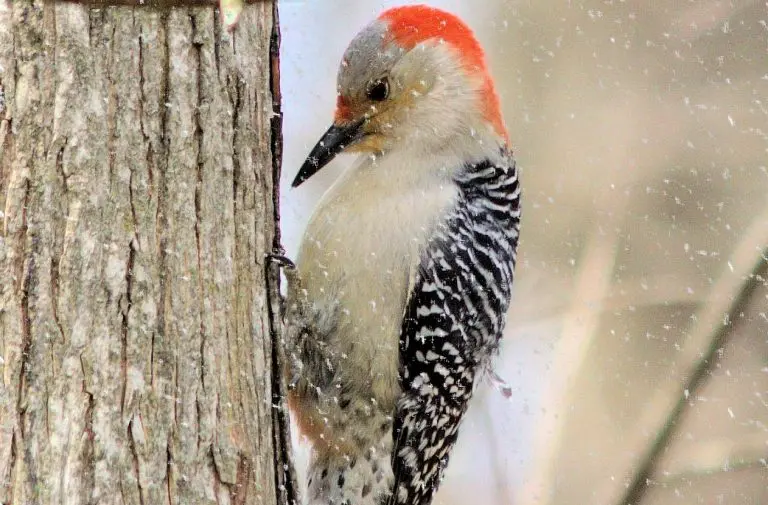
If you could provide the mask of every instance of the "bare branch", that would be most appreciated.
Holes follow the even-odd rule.
[[[698,316],[696,325],[690,332],[689,344],[683,350],[682,362],[691,364],[681,384],[677,400],[656,431],[658,435],[638,465],[632,481],[619,504],[638,504],[647,489],[648,481],[659,457],[663,454],[678,421],[688,404],[687,397],[694,394],[706,381],[712,368],[717,361],[716,354],[732,335],[733,322],[744,309],[758,286],[768,275],[768,208],[762,214],[757,217],[732,255],[727,267],[711,290],[711,297]]]

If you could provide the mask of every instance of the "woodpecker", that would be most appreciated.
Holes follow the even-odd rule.
[[[309,505],[429,505],[438,487],[474,387],[496,353],[509,307],[520,221],[520,186],[499,102],[482,49],[469,27],[455,15],[422,4],[388,9],[358,33],[347,48],[338,71],[336,112],[333,123],[314,148],[292,182],[296,188],[340,153],[359,153],[359,158],[324,195],[306,228],[286,295],[286,322],[289,353],[289,405],[300,429],[312,444],[307,491]]]

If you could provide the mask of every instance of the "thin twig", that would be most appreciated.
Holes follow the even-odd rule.
[[[768,469],[765,458],[754,460],[747,460],[730,464],[725,468],[721,466],[716,468],[690,470],[663,477],[662,479],[655,479],[654,482],[667,487],[677,486],[692,481],[690,480],[704,478],[726,472],[731,473],[740,471],[751,470],[758,468]]]
[[[755,219],[731,257],[727,267],[713,287],[709,301],[698,315],[696,324],[691,331],[687,343],[682,350],[682,363],[692,363],[682,375],[676,401],[656,431],[657,435],[646,454],[641,458],[630,484],[619,503],[627,505],[639,503],[648,487],[648,482],[657,461],[667,445],[678,420],[688,404],[687,396],[693,395],[703,385],[716,361],[716,353],[727,341],[732,333],[733,323],[745,307],[760,282],[764,282],[768,274],[768,207],[764,212]],[[659,399],[650,405],[659,405]]]
[[[768,467],[765,450],[766,436],[762,431],[758,430],[753,432],[739,436],[726,436],[700,441],[685,451],[677,461],[665,461],[663,474],[657,470],[653,478],[654,482],[663,485],[674,485],[685,480],[725,472],[729,472],[743,468]]]

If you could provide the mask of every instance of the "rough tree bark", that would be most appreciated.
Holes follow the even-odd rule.
[[[262,504],[287,503],[295,492],[286,476],[287,450],[279,381],[275,381],[273,315],[276,272],[265,266],[264,256],[277,245],[275,190],[280,152],[276,7],[268,1],[248,5],[234,34],[223,34],[214,7],[164,9],[101,7],[37,0],[0,0],[0,407],[0,504],[196,504],[209,503]]]

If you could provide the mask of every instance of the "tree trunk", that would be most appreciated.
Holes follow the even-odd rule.
[[[284,469],[288,467],[284,412],[280,407],[272,325],[277,273],[263,259],[277,244],[275,187],[279,176],[279,136],[276,8],[267,0],[247,6],[234,33],[223,32],[214,7],[159,9],[120,7],[91,8],[78,4],[43,1],[0,0],[0,343],[0,504],[205,504],[284,504],[294,493]]]

